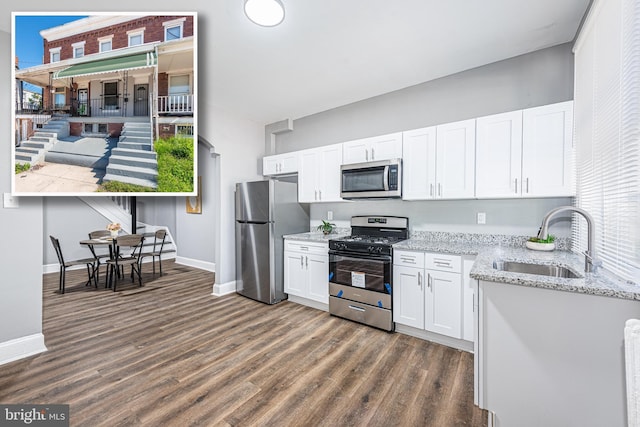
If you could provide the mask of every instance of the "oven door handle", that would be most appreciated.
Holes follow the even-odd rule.
[[[388,165],[384,167],[383,183],[384,189],[385,191],[389,191],[389,167]]]
[[[343,251],[329,250],[327,255],[331,256],[333,255],[366,260],[370,260],[388,262],[392,262],[392,257],[388,255],[377,255],[365,253],[359,253],[349,252]]]

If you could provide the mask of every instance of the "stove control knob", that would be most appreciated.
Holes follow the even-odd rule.
[[[375,253],[375,249],[377,249],[373,246],[369,246],[367,249],[369,253]]]

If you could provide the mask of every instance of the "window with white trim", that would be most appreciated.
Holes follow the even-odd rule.
[[[53,48],[49,50],[50,54],[50,61],[51,63],[58,62],[61,60],[61,48],[59,47],[55,48]]]
[[[164,40],[167,41],[179,39],[183,38],[183,28],[184,22],[187,18],[182,18],[180,19],[174,20],[163,23],[164,29]]]
[[[82,42],[72,44],[73,53],[73,57],[76,58],[80,58],[84,56],[84,51],[85,43],[84,41]]]
[[[132,30],[127,32],[128,36],[128,46],[130,47],[144,44],[144,29],[135,29],[137,30]]]
[[[65,88],[63,87],[59,87],[54,89],[54,108],[61,108],[65,107],[66,103],[66,95]]]
[[[175,127],[175,134],[177,137],[192,138],[193,138],[194,134],[194,128],[193,124],[177,124]]]
[[[99,47],[99,52],[104,52],[111,51],[112,49],[112,43],[113,35],[109,35],[111,36],[103,37],[98,39]]]
[[[640,24],[640,3],[636,0],[595,0],[575,46],[575,130],[577,185],[576,204],[591,214],[595,220],[596,254],[603,262],[604,268],[626,280],[640,284],[640,103]],[[574,237],[578,251],[586,249],[587,231],[585,221],[577,218],[574,222]]]

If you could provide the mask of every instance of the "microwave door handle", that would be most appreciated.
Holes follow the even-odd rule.
[[[384,189],[385,191],[389,191],[389,167],[388,165],[384,167],[384,174],[383,181]]]

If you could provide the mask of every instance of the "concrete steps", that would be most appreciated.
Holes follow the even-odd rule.
[[[51,147],[57,142],[59,138],[64,138],[69,136],[70,128],[69,122],[64,118],[58,117],[54,117],[44,124],[44,126],[25,142],[22,142],[20,146],[15,148],[15,159],[17,163],[33,165],[44,160],[46,154]]]
[[[152,149],[152,131],[150,123],[130,122],[125,122],[116,148],[112,148],[105,176],[102,181],[116,181],[144,186],[146,187],[157,188],[157,159],[156,154]]]

